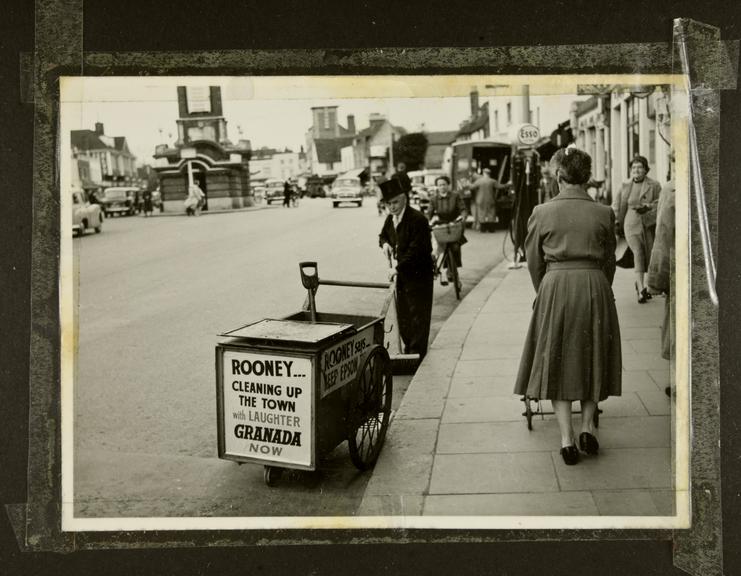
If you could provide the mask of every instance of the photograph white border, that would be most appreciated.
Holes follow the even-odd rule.
[[[676,350],[673,369],[676,386],[675,408],[672,414],[675,441],[675,516],[376,516],[354,517],[215,517],[79,518],[74,516],[74,361],[77,342],[74,305],[78,288],[77,265],[72,251],[70,197],[60,193],[60,275],[59,282],[61,337],[62,529],[71,532],[178,530],[362,529],[670,529],[688,528],[690,524],[690,412],[689,395],[690,379],[689,174],[689,160],[686,87],[684,77],[679,75],[557,75],[529,76],[456,74],[429,76],[359,76],[202,77],[192,76],[164,77],[106,77],[115,93],[132,81],[147,81],[166,86],[209,84],[234,87],[246,99],[294,98],[299,99],[421,97],[467,97],[472,85],[505,84],[513,86],[528,84],[533,95],[577,94],[578,85],[609,84],[635,85],[662,84],[672,86],[672,141],[676,156],[676,189],[684,193],[676,195],[676,273],[675,277],[676,317]],[[61,77],[60,82],[60,102],[84,102],[86,77]],[[70,158],[69,115],[60,114],[58,153],[60,159]],[[60,190],[66,190],[71,180],[69,161],[60,160]]]

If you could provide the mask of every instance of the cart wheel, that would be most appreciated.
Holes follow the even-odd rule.
[[[392,367],[388,353],[382,345],[373,345],[361,359],[357,378],[352,384],[349,397],[347,412],[349,453],[353,464],[360,470],[367,470],[375,464],[383,444],[389,424],[393,389]]]
[[[264,468],[264,480],[266,485],[270,487],[275,487],[278,483],[283,473],[283,469],[279,467],[270,466],[266,465]]]

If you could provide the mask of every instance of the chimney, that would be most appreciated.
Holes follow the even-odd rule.
[[[477,89],[478,88],[474,87],[471,89],[470,96],[471,114],[471,118],[477,118],[479,114],[479,94]]]
[[[103,123],[97,122],[95,124],[95,133],[98,135],[103,135],[104,133],[104,127]]]
[[[356,131],[354,115],[348,115],[347,118],[347,129],[351,135],[354,135]]]
[[[369,115],[369,123],[371,128],[375,128],[376,125],[381,124],[385,121],[385,117],[383,114],[377,113],[374,112]]]

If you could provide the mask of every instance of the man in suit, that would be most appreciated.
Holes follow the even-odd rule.
[[[427,351],[431,318],[433,291],[433,272],[431,235],[428,221],[422,213],[408,206],[408,198],[399,180],[394,178],[380,184],[383,197],[389,212],[379,236],[379,244],[387,258],[395,257],[397,265],[389,271],[389,279],[396,277],[396,291],[399,328],[406,354],[418,353],[422,359]]]

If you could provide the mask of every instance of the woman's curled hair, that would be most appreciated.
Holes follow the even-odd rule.
[[[573,147],[558,150],[554,155],[551,161],[552,172],[557,174],[566,182],[572,184],[585,184],[590,180],[591,174],[591,157],[585,152]]]

